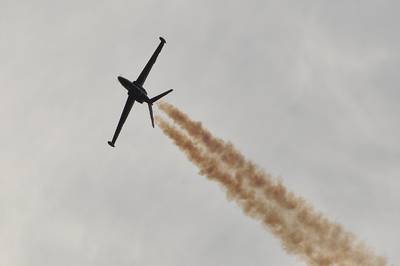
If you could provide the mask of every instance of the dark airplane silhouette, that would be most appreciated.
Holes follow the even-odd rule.
[[[160,43],[144,68],[137,79],[137,80],[132,82],[124,78],[125,77],[118,76],[118,80],[124,88],[128,90],[128,97],[112,140],[107,142],[113,148],[118,137],[123,125],[124,124],[135,101],[141,103],[146,102],[148,105],[152,126],[154,129],[154,120],[153,115],[152,104],[161,98],[169,93],[174,90],[171,89],[152,98],[148,98],[146,90],[142,87],[151,69],[164,45],[166,43],[165,38],[159,37]]]

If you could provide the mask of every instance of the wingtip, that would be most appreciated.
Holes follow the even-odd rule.
[[[115,144],[110,141],[108,141],[108,144],[112,147],[116,147],[113,145]]]
[[[159,38],[162,43],[166,43],[166,40],[162,37],[160,36]]]

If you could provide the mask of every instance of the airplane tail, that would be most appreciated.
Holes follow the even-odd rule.
[[[150,99],[150,102],[153,103],[155,102],[166,95],[173,91],[173,89],[171,89],[158,95]]]
[[[154,129],[154,121],[153,114],[152,103],[148,103],[149,110],[152,126]]]
[[[169,90],[164,92],[150,99],[149,103],[148,101],[148,105],[151,121],[153,129],[154,127],[154,122],[153,113],[152,104],[161,98],[173,91],[173,89],[171,89]]]

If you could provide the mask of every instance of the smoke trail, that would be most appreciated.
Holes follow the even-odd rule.
[[[328,225],[328,220],[319,214],[316,214],[312,207],[305,203],[304,199],[297,197],[283,186],[281,182],[272,180],[271,176],[258,169],[253,163],[245,159],[243,155],[238,151],[232,145],[212,136],[212,134],[201,126],[201,123],[190,120],[188,116],[169,104],[164,102],[159,105],[160,108],[195,139],[202,144],[212,153],[217,155],[232,169],[236,170],[236,176],[241,179],[245,177],[250,181],[250,188],[260,191],[264,197],[275,202],[285,209],[292,210],[297,216],[297,222],[301,222],[302,226],[306,226],[317,232],[315,243],[321,246],[325,241],[325,245],[337,246],[347,250],[350,241],[354,241],[354,237],[350,233],[346,233],[339,225],[334,224]],[[342,251],[341,258],[344,255]]]
[[[277,236],[281,239],[285,249],[290,253],[296,253],[311,265],[386,265],[385,260],[372,254],[363,244],[355,239],[353,235],[343,230],[341,226],[330,222],[324,217],[318,213],[303,199],[288,191],[281,182],[274,180],[270,176],[259,169],[251,162],[245,159],[243,155],[230,144],[212,136],[210,132],[203,128],[200,123],[192,121],[187,115],[167,103],[162,103],[158,106],[175,122],[190,135],[194,142],[187,136],[181,133],[161,118],[156,119],[158,124],[165,134],[172,138],[179,148],[186,153],[189,159],[199,167],[200,173],[221,183],[227,190],[229,197],[236,200],[247,214],[262,221]]]

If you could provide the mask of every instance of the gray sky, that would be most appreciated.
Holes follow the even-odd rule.
[[[288,187],[311,202],[332,220],[341,223],[380,254],[388,257],[390,264],[399,265],[400,183],[399,71],[399,1],[160,1],[16,1],[0,0],[0,118],[2,123],[0,161],[0,265],[26,266],[109,265],[175,266],[180,265],[305,265],[296,258],[286,254],[276,239],[257,222],[245,216],[233,202],[228,202],[220,187],[198,175],[197,170],[159,130],[151,128],[146,106],[135,105],[114,150],[105,143],[111,138],[126,98],[126,92],[116,81],[117,74],[134,80],[157,45],[159,35],[165,36],[167,42],[145,85],[151,96],[173,87],[167,100],[199,120],[215,134],[234,143],[246,155],[275,176],[281,176]]]

